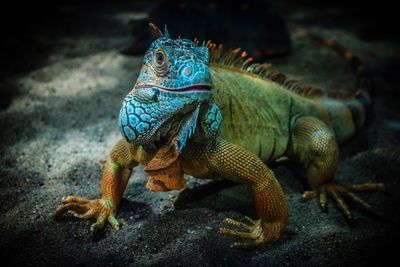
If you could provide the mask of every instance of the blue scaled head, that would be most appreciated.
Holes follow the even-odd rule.
[[[199,46],[190,40],[184,39],[178,39],[174,40],[163,36],[154,41],[145,55],[142,69],[136,86],[141,87],[146,87],[153,86],[159,89],[167,92],[180,93],[204,93],[209,94],[212,87],[211,75],[208,67],[209,53],[208,48],[204,46]]]
[[[123,136],[130,142],[143,145],[175,139],[181,151],[184,147],[187,141],[195,132],[203,104],[209,103],[213,97],[212,80],[208,64],[209,58],[209,52],[207,46],[200,46],[188,39],[170,39],[167,31],[163,34],[157,28],[160,37],[153,42],[145,55],[142,68],[134,88],[126,97],[120,112],[119,125]]]

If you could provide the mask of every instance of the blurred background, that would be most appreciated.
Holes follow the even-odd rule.
[[[355,222],[351,227],[331,202],[328,214],[320,212],[316,201],[302,203],[301,194],[306,188],[299,169],[293,163],[271,166],[282,184],[289,203],[289,224],[280,240],[269,246],[252,251],[239,251],[228,248],[235,239],[218,236],[216,232],[226,216],[241,220],[244,215],[255,217],[253,197],[249,186],[187,178],[189,188],[183,192],[155,193],[145,190],[147,177],[140,166],[128,186],[118,215],[123,225],[118,233],[107,227],[100,236],[92,236],[88,222],[66,217],[58,221],[53,220],[53,211],[66,195],[77,195],[91,198],[99,196],[102,167],[112,146],[120,137],[117,126],[117,117],[122,101],[134,84],[141,67],[144,53],[154,37],[147,26],[149,21],[156,23],[162,31],[167,24],[171,37],[218,41],[228,48],[242,47],[258,61],[269,61],[279,70],[291,77],[328,90],[338,89],[355,90],[356,78],[347,63],[330,50],[297,34],[295,28],[302,27],[323,37],[335,40],[361,58],[365,65],[364,71],[374,79],[374,116],[367,127],[341,149],[341,160],[336,179],[345,183],[384,182],[390,189],[387,195],[377,193],[360,195],[367,202],[390,216],[397,217],[400,204],[400,120],[398,91],[400,87],[400,54],[397,9],[390,0],[375,1],[259,0],[205,0],[189,1],[179,0],[149,1],[107,0],[99,1],[73,0],[21,2],[17,0],[4,3],[0,10],[1,39],[0,86],[0,259],[9,265],[58,266],[274,266],[366,266],[398,261],[396,248],[400,236],[398,226],[379,221],[352,205]]]
[[[283,55],[291,50],[288,27],[313,25],[318,24],[327,29],[341,29],[351,32],[359,38],[367,41],[390,40],[398,43],[397,10],[389,0],[376,2],[366,1],[347,1],[343,0],[331,1],[301,0],[296,1],[286,0],[277,1],[271,0],[241,0],[237,1],[221,0],[205,0],[193,1],[183,0],[145,1],[113,0],[51,1],[40,0],[32,2],[12,1],[1,9],[1,20],[3,40],[2,58],[8,59],[2,61],[2,75],[18,72],[44,61],[50,52],[66,37],[82,33],[93,36],[102,30],[105,37],[111,31],[132,36],[132,44],[116,44],[114,48],[131,55],[144,53],[151,38],[147,21],[155,22],[162,30],[166,24],[173,36],[192,39],[196,37],[200,40],[212,40],[230,47],[240,46],[256,57],[264,59],[270,55]],[[92,17],[101,17],[111,23],[108,28],[99,29],[89,21]],[[107,15],[107,10],[125,10],[117,16]],[[19,58],[24,58],[27,63],[22,65],[14,63]]]

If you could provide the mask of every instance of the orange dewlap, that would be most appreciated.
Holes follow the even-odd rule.
[[[185,189],[187,186],[186,181],[184,178],[181,166],[181,160],[179,159],[172,163],[167,167],[163,169],[157,170],[145,170],[149,175],[149,179],[146,186],[149,190],[160,192]]]
[[[184,178],[181,163],[181,159],[175,145],[173,144],[169,144],[160,148],[157,153],[149,163],[145,166],[144,170],[149,174],[149,178],[148,182],[146,186],[149,190],[161,192],[175,190],[180,190],[188,187]]]

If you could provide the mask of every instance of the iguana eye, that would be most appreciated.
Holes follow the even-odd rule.
[[[168,69],[168,66],[165,52],[160,48],[155,52],[154,56],[155,64],[155,68],[157,75],[162,76],[166,74]]]
[[[164,62],[164,56],[163,52],[159,51],[156,53],[156,61],[158,65],[162,65]]]

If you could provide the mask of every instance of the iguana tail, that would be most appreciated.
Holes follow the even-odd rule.
[[[349,139],[364,126],[371,118],[371,102],[369,93],[365,90],[357,90],[355,93],[343,91],[338,91],[333,93],[329,93],[327,97],[320,97],[319,101],[325,105],[329,112],[336,140],[340,144],[345,142]]]
[[[297,30],[301,35],[306,36],[319,43],[331,49],[347,62],[348,62],[354,74],[356,75],[357,81],[356,89],[360,90],[364,90],[370,93],[373,91],[375,85],[374,84],[373,77],[365,72],[365,65],[361,59],[350,51],[340,44],[332,40],[324,38],[316,34],[307,31],[302,28],[300,28]]]
[[[342,91],[336,91],[329,93],[329,98],[332,99],[339,100],[339,103],[334,104],[333,102],[326,101],[327,106],[330,111],[336,136],[339,142],[343,142],[350,138],[350,137],[370,120],[372,116],[372,104],[370,94],[374,87],[373,79],[364,72],[365,67],[361,59],[343,46],[332,40],[325,39],[315,34],[302,29],[298,29],[299,33],[310,38],[331,49],[347,62],[349,63],[357,79],[356,88],[356,92]]]

